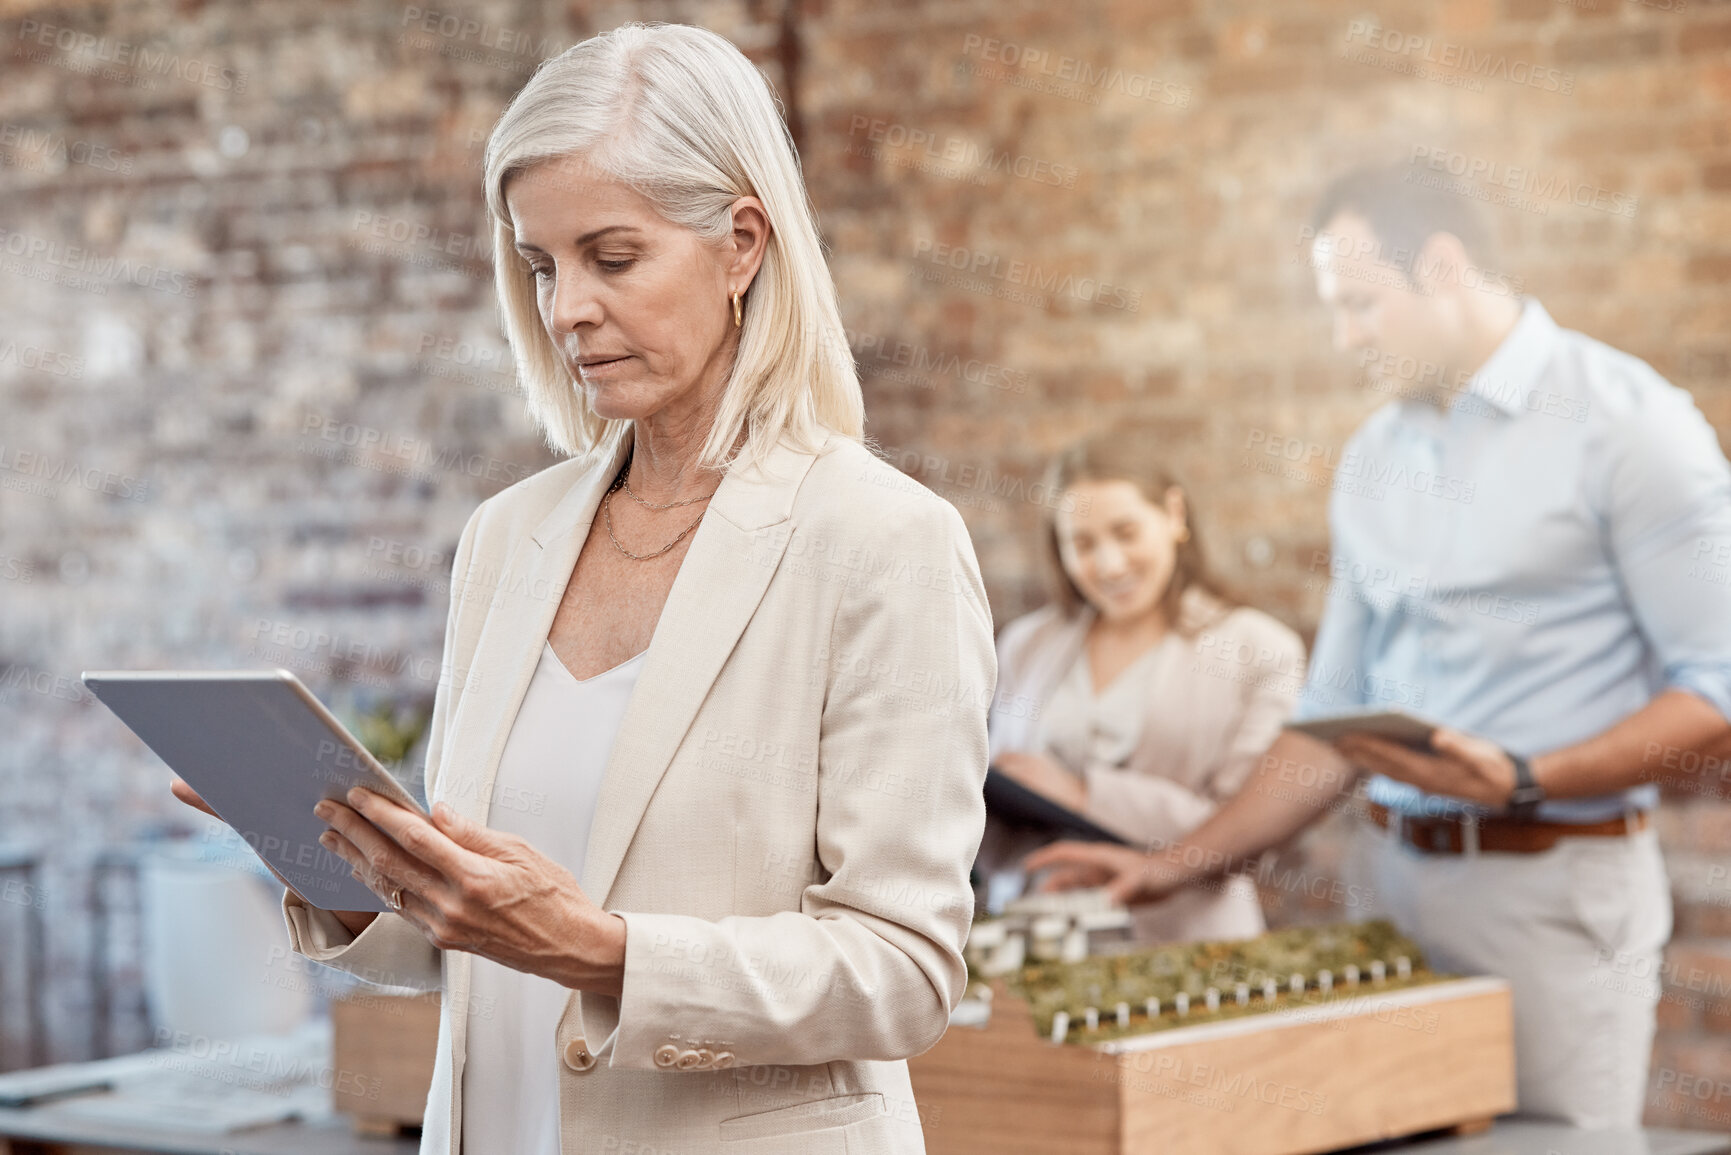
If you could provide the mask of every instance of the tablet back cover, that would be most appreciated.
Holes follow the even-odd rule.
[[[984,797],[989,812],[1014,826],[1036,830],[1053,838],[1109,842],[1121,845],[1130,845],[1127,840],[1022,784],[1001,771],[989,767],[984,786]]]
[[[328,825],[311,812],[320,797],[343,802],[350,786],[363,785],[420,809],[398,782],[285,670],[208,673],[181,671],[107,671],[86,673],[82,678],[91,691],[179,776],[189,783],[258,855],[274,867],[311,906],[332,910],[385,911],[385,903],[352,875],[350,864],[317,842]]]

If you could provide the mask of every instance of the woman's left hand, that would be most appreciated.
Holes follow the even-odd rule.
[[[429,819],[361,787],[348,792],[349,806],[326,799],[314,811],[332,827],[319,841],[352,865],[356,877],[389,903],[400,887],[400,914],[440,949],[471,952],[518,971],[545,976],[567,987],[618,996],[622,988],[625,939],[625,920],[601,910],[583,893],[574,875],[516,836],[495,831],[458,814],[446,802],[435,805]]]
[[[1042,754],[1023,752],[1003,752],[994,761],[994,766],[1021,784],[1073,811],[1083,811],[1087,803],[1087,790],[1085,781],[1054,760]]]

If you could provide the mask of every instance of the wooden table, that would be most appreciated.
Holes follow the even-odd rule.
[[[112,1152],[147,1152],[156,1155],[398,1155],[415,1155],[420,1146],[417,1138],[380,1138],[355,1135],[346,1119],[336,1116],[220,1134],[161,1131],[142,1133],[135,1127],[116,1127],[57,1117],[53,1104],[24,1110],[0,1109],[0,1155],[107,1155]]]
[[[1707,1132],[1658,1129],[1635,1131],[1582,1131],[1559,1124],[1525,1120],[1511,1117],[1500,1119],[1490,1131],[1475,1136],[1416,1139],[1352,1148],[1352,1155],[1558,1155],[1726,1155],[1731,1152],[1731,1135]]]
[[[383,1139],[354,1135],[341,1118],[278,1125],[222,1135],[160,1133],[145,1135],[56,1120],[52,1105],[29,1110],[0,1110],[0,1155],[105,1155],[112,1152],[150,1152],[156,1155],[309,1155],[415,1155],[419,1142],[412,1138]],[[1649,1129],[1638,1133],[1581,1131],[1559,1125],[1507,1118],[1499,1120],[1490,1131],[1474,1136],[1406,1140],[1351,1149],[1352,1155],[1731,1155],[1731,1136],[1704,1132]]]

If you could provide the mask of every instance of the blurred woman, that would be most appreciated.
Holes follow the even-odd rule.
[[[1005,625],[998,639],[999,681],[989,722],[993,768],[1140,846],[1171,844],[1204,820],[1245,782],[1293,709],[1303,680],[1304,646],[1293,630],[1255,609],[1240,604],[1209,575],[1195,532],[1191,501],[1145,437],[1108,433],[1069,447],[1052,463],[1045,491],[1058,496],[1044,533],[1054,596],[1048,604]],[[1134,908],[1136,936],[1145,941],[1252,937],[1265,929],[1253,881],[1239,875],[1209,889],[1192,888],[1159,905]],[[976,866],[990,896],[1017,885],[1017,860],[1048,838],[992,816]]]

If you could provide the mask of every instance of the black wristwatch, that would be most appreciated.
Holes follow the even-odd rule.
[[[1505,750],[1505,754],[1511,759],[1515,772],[1515,785],[1509,797],[1505,812],[1509,817],[1527,821],[1533,817],[1539,805],[1545,798],[1544,788],[1535,781],[1530,762],[1526,758]]]

